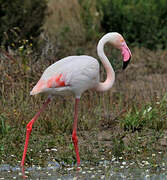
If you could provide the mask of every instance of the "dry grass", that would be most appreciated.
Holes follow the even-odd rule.
[[[158,98],[160,98],[165,94],[167,87],[165,82],[167,77],[166,70],[167,66],[165,61],[166,57],[161,58],[161,52],[151,52],[145,49],[139,49],[135,48],[137,49],[133,49],[133,59],[127,70],[123,71],[119,70],[116,74],[116,79],[115,83],[113,87],[110,91],[103,93],[98,93],[89,91],[83,94],[81,105],[81,119],[84,115],[84,119],[94,119],[94,116],[97,115],[101,117],[108,117],[108,121],[110,121],[110,116],[115,117],[120,110],[120,106],[124,105],[125,107],[129,106],[134,103],[141,105],[145,103],[153,101]],[[1,100],[3,105],[1,107],[1,112],[6,112],[6,111],[10,114],[7,118],[13,117],[13,110],[19,111],[17,117],[13,122],[20,122],[19,118],[20,119],[24,119],[21,114],[25,114],[25,116],[35,108],[36,110],[40,107],[41,96],[35,97],[30,97],[29,93],[34,84],[36,83],[43,71],[50,63],[46,61],[40,60],[36,62],[32,62],[29,58],[28,63],[29,70],[25,70],[24,65],[22,61],[22,57],[16,56],[15,58],[18,63],[13,63],[11,60],[4,57],[1,62],[0,67],[2,71],[1,80]],[[72,116],[72,104],[68,105],[68,101],[73,97],[69,97],[64,99],[60,98],[52,104],[52,108],[51,117],[56,113],[60,117],[59,113],[59,109],[62,105],[65,110],[71,109],[69,112],[71,114],[70,119]],[[27,121],[32,115],[28,115]],[[20,113],[20,109],[25,112]],[[26,105],[26,111],[24,110]],[[88,117],[85,118],[86,114]],[[156,67],[153,65],[156,64]]]
[[[93,49],[91,42],[98,38],[99,33],[100,21],[100,16],[96,10],[96,0],[90,1],[91,0],[84,1],[80,4],[77,0],[73,0],[69,2],[68,0],[50,0],[48,4],[47,17],[46,15],[45,22],[43,27],[45,32],[41,34],[42,50],[42,58],[44,57],[53,61],[60,59],[65,56],[73,55],[77,55],[84,54],[89,52]],[[97,42],[95,40],[95,45]]]
[[[151,101],[153,98],[158,97],[162,97],[166,91],[167,89],[166,80],[167,76],[166,71],[167,73],[167,66],[166,59],[167,57],[163,57],[163,52],[161,51],[153,52],[146,49],[141,49],[135,48],[133,51],[133,60],[126,73],[120,73],[118,76],[117,82],[116,83],[116,87],[118,91],[123,90],[123,92],[127,94],[127,96],[131,95],[133,97],[135,94],[135,101],[139,103],[143,101],[144,102]],[[126,83],[121,83],[122,81]]]
[[[58,37],[61,32],[62,34],[64,29],[64,35],[67,39],[67,41],[73,39],[74,36],[76,39],[81,38],[83,38],[84,30],[80,13],[81,12],[81,8],[77,0],[72,0],[69,4],[69,1],[67,0],[50,0],[48,4],[48,10],[45,25],[44,24],[45,31],[46,31],[52,36],[56,34]],[[67,5],[68,3],[68,7]]]

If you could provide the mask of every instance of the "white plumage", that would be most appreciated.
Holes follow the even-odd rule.
[[[32,95],[44,92],[54,95],[55,94],[65,94],[70,92],[74,94],[76,97],[80,97],[83,92],[88,89],[90,89],[96,87],[99,81],[99,65],[98,61],[94,58],[90,56],[83,55],[81,56],[70,56],[62,59],[53,64],[46,69],[42,75],[40,79],[36,85],[30,93]],[[60,76],[61,74],[61,76],[58,82],[64,82],[64,86],[60,86],[59,83],[56,83],[56,78]],[[51,87],[48,87],[48,81],[53,78],[52,82],[53,81],[55,80],[55,84],[53,83]],[[39,89],[38,87],[41,82],[43,82],[41,87]]]

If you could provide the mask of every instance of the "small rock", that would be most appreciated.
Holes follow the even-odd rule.
[[[51,151],[53,151],[57,152],[57,149],[56,148],[52,148]]]

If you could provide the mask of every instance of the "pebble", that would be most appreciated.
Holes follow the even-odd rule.
[[[126,162],[122,162],[122,165],[126,165]]]
[[[149,162],[147,161],[145,161],[145,165],[149,165]]]
[[[105,177],[105,175],[101,176],[101,179],[104,179]]]
[[[57,149],[56,148],[52,148],[51,151],[55,151],[56,153]]]
[[[112,161],[115,161],[116,159],[117,158],[112,158]]]
[[[68,171],[70,171],[74,169],[73,167],[71,168],[67,168]]]
[[[39,167],[37,167],[37,170],[41,170],[42,169],[39,165]]]
[[[147,178],[148,178],[151,176],[149,175],[144,176]]]
[[[118,161],[113,162],[117,164],[120,162]]]
[[[91,178],[95,178],[95,175],[92,175]]]

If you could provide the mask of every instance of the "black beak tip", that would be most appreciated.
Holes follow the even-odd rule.
[[[123,70],[126,69],[126,68],[128,65],[130,61],[130,59],[128,60],[123,62],[123,69],[122,67]]]

